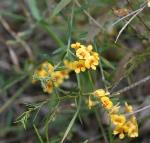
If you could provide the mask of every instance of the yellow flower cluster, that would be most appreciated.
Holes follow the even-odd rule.
[[[39,80],[41,81],[42,89],[43,87],[44,92],[50,93],[52,92],[54,87],[58,87],[59,86],[63,83],[64,79],[68,78],[69,71],[67,70],[58,71],[54,71],[54,67],[49,63],[47,62],[45,62],[41,64],[40,68],[35,71],[33,77],[33,83]]]
[[[99,89],[95,91],[94,94],[95,96],[99,98],[104,108],[109,110],[110,109],[112,108],[113,104],[113,103],[110,99],[108,95],[109,95],[109,92],[105,92],[103,89]]]
[[[138,136],[138,127],[137,123],[136,118],[133,114],[133,110],[132,106],[125,103],[125,113],[129,113],[132,115],[126,116],[124,115],[126,114],[122,114],[119,112],[120,106],[116,105],[113,105],[113,103],[109,97],[110,92],[104,92],[106,91],[102,89],[98,89],[92,94],[95,96],[99,99],[105,109],[107,109],[109,116],[113,125],[114,125],[114,129],[113,134],[115,135],[119,135],[119,138],[122,139],[127,135],[129,137],[133,138]],[[93,106],[97,105],[95,103],[97,102],[90,100],[89,101],[88,105],[90,110]]]
[[[131,115],[127,116],[126,116],[123,114],[119,113],[119,111],[115,113],[110,113],[111,122],[112,122],[115,127],[113,133],[115,135],[119,135],[119,138],[122,139],[125,137],[126,134],[127,136],[133,138],[138,137],[138,126],[136,118],[133,114],[133,110],[131,105],[128,105],[126,102],[125,104],[125,113],[131,113]]]
[[[65,60],[64,62],[65,66],[69,68],[70,70],[74,70],[77,73],[83,72],[87,69],[91,69],[96,70],[96,66],[98,65],[99,61],[100,57],[99,59],[99,55],[98,53],[93,51],[93,46],[91,45],[86,46],[84,45],[79,44],[81,43],[76,42],[75,44],[71,44],[71,48],[75,49],[76,57],[78,59],[72,62],[67,61]]]

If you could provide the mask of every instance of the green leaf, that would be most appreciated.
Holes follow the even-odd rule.
[[[61,0],[56,7],[53,12],[52,16],[55,16],[56,15],[69,4],[72,0]]]
[[[41,137],[39,132],[34,123],[33,126],[37,135],[40,142],[40,143],[44,143],[45,142],[41,139],[43,138]]]
[[[79,106],[73,117],[69,124],[69,125],[66,130],[64,135],[61,141],[61,143],[63,143],[65,139],[69,133],[75,121],[75,119],[76,119],[79,112]]]
[[[64,44],[61,40],[56,34],[51,27],[51,25],[48,25],[50,24],[46,21],[42,20],[40,21],[38,22],[40,23],[38,23],[40,27],[44,29],[51,37],[56,43],[58,46],[58,48],[64,47]]]
[[[3,16],[7,16],[11,18],[13,18],[13,20],[25,21],[26,19],[24,16],[20,15],[7,11],[8,12],[4,11],[1,11],[0,13],[0,17],[2,15]]]
[[[102,62],[107,66],[112,69],[115,70],[115,68],[113,64],[111,64],[108,60],[103,57],[101,57]]]
[[[37,0],[28,0],[29,7],[31,11],[33,17],[38,21],[40,21],[42,18],[38,7],[37,6]]]

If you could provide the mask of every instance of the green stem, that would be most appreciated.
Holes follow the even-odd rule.
[[[95,115],[97,119],[99,126],[102,132],[102,134],[106,143],[110,143],[109,142],[106,135],[105,131],[103,127],[102,122],[100,118],[97,110],[95,110]]]
[[[95,115],[97,119],[99,126],[102,132],[102,134],[106,143],[109,143],[107,137],[105,133],[105,131],[103,127],[102,122],[99,116],[97,109],[95,109]],[[88,74],[91,86],[94,91],[94,86],[90,72],[88,72]]]
[[[40,22],[38,23],[40,26],[41,27],[47,31],[50,36],[53,40],[54,41],[55,41],[59,48],[63,47],[64,45],[64,44],[60,39],[59,37],[58,39],[58,37],[55,32],[54,32],[49,24],[50,23],[48,23],[44,21],[45,22]]]

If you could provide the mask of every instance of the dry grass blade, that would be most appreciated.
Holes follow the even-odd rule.
[[[148,81],[148,80],[150,80],[150,75],[132,84],[132,85],[128,86],[114,93],[114,94],[119,95],[120,93],[123,93],[139,85],[140,85]],[[119,94],[118,93],[119,93]]]
[[[122,28],[119,32],[119,34],[118,34],[116,39],[115,42],[115,44],[118,40],[120,36],[125,29],[129,24],[139,13],[143,11],[146,6],[147,5],[144,6],[137,11],[136,14],[133,15],[129,20],[128,22],[127,20],[127,22]]]
[[[93,24],[94,22],[96,26],[103,30],[105,30],[103,26],[98,23],[89,13],[90,12],[87,12],[84,8],[83,11],[93,22]],[[75,0],[76,5],[80,8],[81,8],[81,5],[78,0]]]
[[[3,19],[1,15],[0,17],[0,21],[5,29],[7,30],[14,39],[16,39],[17,42],[21,44],[27,53],[31,60],[32,58],[33,60],[33,56],[31,48],[29,47],[27,43],[20,38],[10,27],[6,20],[4,18]]]
[[[128,17],[134,14],[139,11],[139,10],[139,9],[132,12],[127,15],[122,17],[112,24],[112,26],[116,25],[118,23]]]
[[[79,106],[78,108],[72,119],[69,124],[69,125],[66,130],[62,139],[60,143],[63,143],[71,129],[75,121],[75,119],[76,119],[79,112]]]
[[[9,46],[8,47],[9,53],[13,64],[15,65],[17,70],[20,70],[19,61],[17,56],[14,50]]]
[[[137,110],[132,113],[129,113],[125,115],[127,116],[132,115],[140,112],[146,110],[150,108],[150,105],[148,105],[144,107]]]

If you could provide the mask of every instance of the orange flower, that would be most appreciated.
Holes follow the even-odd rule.
[[[43,88],[44,92],[51,93],[53,90],[53,85],[51,81],[50,81],[46,83],[45,84]]]
[[[76,54],[76,56],[80,59],[87,59],[90,55],[90,54],[87,50],[85,46],[80,47],[82,48],[77,49]]]
[[[94,56],[90,56],[85,60],[85,64],[86,68],[90,69],[91,68],[94,70],[96,70],[96,66],[98,65],[98,61]]]
[[[77,43],[71,44],[71,48],[74,48],[76,50],[80,48],[81,46],[81,44],[79,42],[75,42]]]
[[[77,73],[84,72],[86,70],[84,60],[78,60],[80,61],[75,61],[74,65],[75,65],[74,69],[75,67],[75,72]]]
[[[105,96],[100,98],[102,103],[104,107],[104,108],[109,109],[111,109],[113,105],[112,101],[109,99],[110,98]]]

